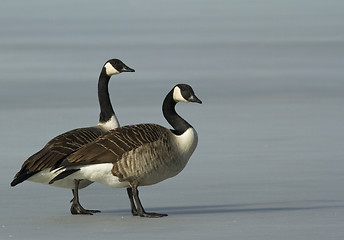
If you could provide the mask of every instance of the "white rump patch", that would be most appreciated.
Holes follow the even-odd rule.
[[[188,100],[187,100],[182,96],[180,88],[177,85],[174,89],[173,94],[173,98],[175,102],[188,102]]]
[[[113,115],[107,122],[103,123],[98,123],[98,127],[99,126],[108,131],[119,127],[120,125],[118,119]]]
[[[28,179],[28,181],[30,181],[45,184],[51,186],[63,188],[73,189],[74,187],[74,174],[70,175],[67,177],[60,180],[56,181],[52,184],[49,184],[50,181],[60,173],[60,169],[53,170],[55,171],[50,171],[50,169],[45,169],[37,173]],[[79,185],[79,189],[81,189],[91,184],[93,182],[86,180],[82,180]]]
[[[108,61],[104,66],[106,70],[106,74],[109,76],[116,75],[114,74],[119,74],[120,72],[112,66],[112,63],[111,65]]]

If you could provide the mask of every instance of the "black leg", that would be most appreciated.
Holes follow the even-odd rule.
[[[83,208],[79,202],[78,189],[80,180],[74,180],[74,189],[72,190],[73,194],[73,199],[71,200],[72,204],[71,208],[70,210],[73,215],[78,214],[84,214],[93,215],[93,213],[101,212],[98,210],[87,210]]]
[[[132,193],[134,198],[136,202],[137,208],[137,215],[143,217],[147,217],[154,218],[167,216],[167,214],[151,213],[146,213],[144,209],[139,198],[139,190],[138,192],[137,187],[132,187]]]
[[[130,188],[127,188],[127,191],[130,202],[131,210],[133,216],[137,216],[138,214],[137,209],[134,202],[132,188],[128,187]]]

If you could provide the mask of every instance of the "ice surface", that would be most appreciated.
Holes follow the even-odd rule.
[[[0,190],[0,239],[246,239],[263,240],[304,239],[314,240],[344,239],[344,147],[344,31],[343,1],[300,0],[296,1],[194,1],[36,1],[4,1],[0,9],[0,85]],[[182,82],[191,84],[203,104],[178,104],[177,111],[195,127],[199,135],[199,145],[186,168],[177,176],[156,185],[140,188],[141,199],[147,210],[170,214],[167,218],[147,219],[131,216],[125,190],[94,184],[80,192],[82,205],[90,209],[100,209],[101,213],[91,216],[72,216],[69,212],[71,191],[28,182],[11,188],[9,184],[25,159],[38,150],[51,138],[67,130],[97,124],[99,110],[96,93],[96,83],[101,66],[108,58],[119,58],[137,71],[114,76],[110,83],[111,99],[121,124],[153,122],[168,126],[161,113],[161,104],[164,97],[174,84]]]

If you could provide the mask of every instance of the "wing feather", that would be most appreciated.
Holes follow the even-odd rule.
[[[93,164],[110,163],[115,163],[120,159],[122,155],[146,144],[149,144],[159,140],[166,132],[166,128],[155,124],[139,124],[137,125],[130,125],[115,129],[108,132],[100,137],[95,141],[84,146],[69,156],[61,163],[61,167],[69,168],[69,167]]]
[[[12,187],[24,181],[33,175],[42,170],[49,168],[53,169],[57,167],[61,161],[84,145],[93,141],[98,137],[106,131],[98,127],[89,127],[87,128],[80,128],[69,131],[58,136],[49,141],[42,149],[27,159],[23,164],[20,171],[15,175],[14,179],[11,184]]]

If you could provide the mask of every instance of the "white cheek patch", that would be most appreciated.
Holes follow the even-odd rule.
[[[177,85],[174,89],[173,94],[173,98],[175,102],[189,102],[182,96],[180,88]]]
[[[109,62],[104,65],[104,66],[106,70],[106,74],[109,76],[116,75],[114,74],[119,74],[120,72],[116,69],[115,69]]]

